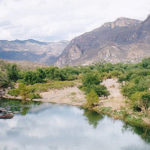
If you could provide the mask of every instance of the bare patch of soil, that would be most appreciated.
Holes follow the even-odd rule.
[[[35,101],[47,102],[51,102],[61,104],[67,104],[79,106],[83,105],[83,102],[84,104],[86,100],[85,97],[84,93],[81,91],[76,87],[70,87],[62,89],[56,90],[58,89],[49,90],[48,92],[44,92],[40,93],[40,94],[42,98],[43,99],[36,99]]]
[[[103,81],[102,84],[105,85],[110,93],[110,95],[106,98],[102,98],[100,101],[100,105],[104,106],[105,107],[112,107],[113,110],[119,110],[122,108],[120,107],[125,107],[125,99],[121,93],[120,90],[120,84],[119,84],[117,79],[107,79]]]

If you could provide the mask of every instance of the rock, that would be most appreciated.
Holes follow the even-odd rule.
[[[9,119],[13,118],[14,115],[11,113],[7,113],[9,114],[4,114],[0,116],[0,119]]]
[[[7,111],[6,109],[2,108],[0,108],[0,119],[9,119],[13,118],[14,114],[13,116],[13,112],[12,114],[11,111]]]

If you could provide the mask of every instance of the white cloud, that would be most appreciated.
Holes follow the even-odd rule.
[[[0,128],[1,126],[0,135],[0,146],[1,150],[62,150],[100,150],[98,149],[107,150],[134,149],[138,150],[141,149],[148,150],[150,149],[150,145],[145,143],[138,135],[128,130],[122,131],[123,127],[123,123],[120,121],[111,119],[106,117],[99,121],[97,128],[93,128],[90,124],[89,126],[87,119],[83,115],[84,111],[76,107],[55,105],[47,104],[49,105],[43,104],[41,106],[37,106],[31,109],[35,110],[31,113],[29,113],[25,116],[16,115],[13,119],[9,120],[0,120]]]
[[[17,39],[24,39],[33,38],[39,40],[45,41],[56,40],[70,39],[80,34],[91,30],[101,25],[105,22],[114,20],[119,17],[127,17],[139,19],[145,19],[150,12],[150,1],[148,0],[104,0],[45,0],[0,0],[0,39],[6,39],[10,40]]]

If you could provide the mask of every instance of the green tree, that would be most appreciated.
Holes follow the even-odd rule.
[[[150,92],[143,92],[142,96],[141,97],[141,102],[145,109],[146,110],[149,108],[150,104]]]
[[[18,69],[16,64],[12,64],[14,65],[9,65],[7,68],[7,72],[8,78],[11,82],[12,81],[16,82],[19,78],[19,69]]]
[[[25,84],[29,84],[42,83],[45,76],[43,72],[40,72],[39,70],[37,71],[29,71],[25,72],[23,80]]]
[[[93,72],[89,73],[85,73],[87,74],[83,75],[82,82],[84,87],[90,87],[92,85],[96,85],[100,84],[100,80],[98,74],[97,74]]]
[[[0,88],[6,88],[11,85],[11,84],[8,78],[6,73],[0,71]]]
[[[145,58],[147,59],[143,59],[141,65],[143,68],[150,68],[150,58]]]
[[[91,90],[87,95],[86,100],[87,98],[87,103],[88,107],[92,107],[98,104],[99,100],[99,98],[95,91],[93,90]]]
[[[24,84],[23,83],[19,84],[18,90],[19,88],[19,94],[22,98],[22,100],[26,100],[29,96],[30,92],[29,88]]]

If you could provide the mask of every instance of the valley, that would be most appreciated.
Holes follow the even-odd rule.
[[[131,19],[123,17],[119,18],[112,22],[108,22],[97,28],[89,32],[84,33],[70,40],[61,40],[57,42],[53,41],[49,42],[43,42],[32,39],[22,40],[0,40],[0,125],[2,129],[0,132],[0,147],[4,150],[32,150],[36,149],[57,150],[77,150],[92,149],[96,150],[100,148],[104,150],[134,150],[150,150],[150,15],[144,20]],[[109,145],[105,140],[109,140]]]

